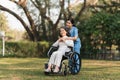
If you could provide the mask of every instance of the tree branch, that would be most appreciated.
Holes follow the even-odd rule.
[[[31,1],[36,8],[39,9],[38,5],[32,0]]]
[[[19,3],[17,1],[13,0],[8,0],[10,1],[15,3],[15,4],[20,6],[22,7],[24,6],[19,5]]]
[[[120,3],[112,5],[92,5],[89,7],[93,8],[95,7],[102,8],[108,8],[117,6],[120,7]]]
[[[61,6],[60,4],[61,8],[60,13],[56,22],[54,25],[55,25],[54,28],[56,29],[57,26],[61,17],[62,13],[62,12],[64,9],[64,0],[61,1]]]
[[[30,35],[32,40],[33,36],[33,35],[30,30],[28,26],[21,17],[14,12],[9,9],[5,8],[4,6],[0,5],[0,10],[5,11],[16,17],[22,24],[24,28],[25,28],[28,33],[29,37]]]
[[[85,10],[86,6],[86,0],[84,0],[84,3],[78,14],[76,15],[75,20],[76,20],[75,23],[75,25],[78,20],[79,22],[79,17],[81,16],[83,11]]]

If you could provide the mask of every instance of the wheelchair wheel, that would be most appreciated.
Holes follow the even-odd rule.
[[[70,60],[70,70],[71,74],[74,74],[72,75],[77,74],[78,74],[81,68],[81,59],[79,54],[75,52],[74,53],[72,56]]]

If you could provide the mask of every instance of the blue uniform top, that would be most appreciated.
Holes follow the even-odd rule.
[[[73,37],[77,36],[78,37],[74,42],[74,51],[80,54],[81,43],[80,39],[78,35],[78,29],[77,28],[73,26],[70,30],[70,34],[72,38]]]

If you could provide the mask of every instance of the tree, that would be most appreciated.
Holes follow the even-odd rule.
[[[111,52],[112,46],[113,45],[117,45],[119,49],[120,45],[120,33],[119,35],[120,30],[119,27],[120,23],[119,20],[120,22],[120,17],[119,13],[112,14],[110,13],[104,12],[100,12],[98,13],[97,13],[92,16],[82,24],[81,25],[79,28],[80,32],[80,36],[82,41],[83,47],[82,46],[83,50],[83,51],[91,53],[98,53],[98,51],[101,52],[98,50],[103,50],[101,51],[109,49]]]
[[[110,13],[120,12],[119,8],[120,10],[120,1],[118,0],[103,0],[99,1],[99,4],[97,5],[90,5],[89,7],[93,9],[95,10],[93,12],[106,11]]]
[[[29,22],[30,26],[26,24],[24,20],[17,14],[11,10],[1,5],[0,6],[0,10],[5,11],[11,14],[17,18],[22,24],[27,32],[30,38],[30,40],[34,41],[47,40],[55,40],[57,37],[56,36],[58,24],[61,19],[65,20],[70,17],[71,17],[71,12],[69,8],[67,10],[65,7],[65,3],[68,3],[68,5],[70,4],[70,0],[66,1],[67,0],[31,0],[27,1],[27,4],[25,5],[24,6],[15,0],[9,0],[14,3],[23,10],[23,12],[26,16]],[[56,16],[51,14],[51,10],[54,10],[52,9],[57,9],[56,12],[57,10],[59,14],[56,15],[59,16],[55,18],[57,18],[55,22],[52,20],[52,16]],[[81,16],[82,13],[85,8],[85,4],[83,4],[82,8],[80,8],[78,13],[75,18],[77,19],[77,17]],[[38,14],[34,13],[37,12],[38,12]],[[85,1],[86,3],[86,0]]]
[[[5,17],[4,13],[0,13],[0,31],[8,31],[6,30],[10,27],[8,27],[8,22],[6,16]]]

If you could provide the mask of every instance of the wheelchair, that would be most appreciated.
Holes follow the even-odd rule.
[[[68,47],[72,50],[70,51],[65,53],[65,54],[62,58],[60,67],[59,68],[60,71],[57,73],[58,74],[61,74],[65,76],[68,74],[73,74],[74,75],[79,73],[81,68],[81,59],[80,54],[79,54],[75,52],[74,52],[72,47]],[[54,51],[55,51],[59,48],[57,47],[52,46],[49,50],[47,54],[48,57],[50,58],[50,57]],[[53,72],[54,68],[54,65],[51,69],[51,72],[44,72],[46,76],[47,75],[56,74],[56,73]],[[45,64],[45,69],[49,68],[48,67],[48,63]],[[68,58],[68,62],[67,63],[69,64],[65,64],[65,62],[63,61],[67,60]]]

